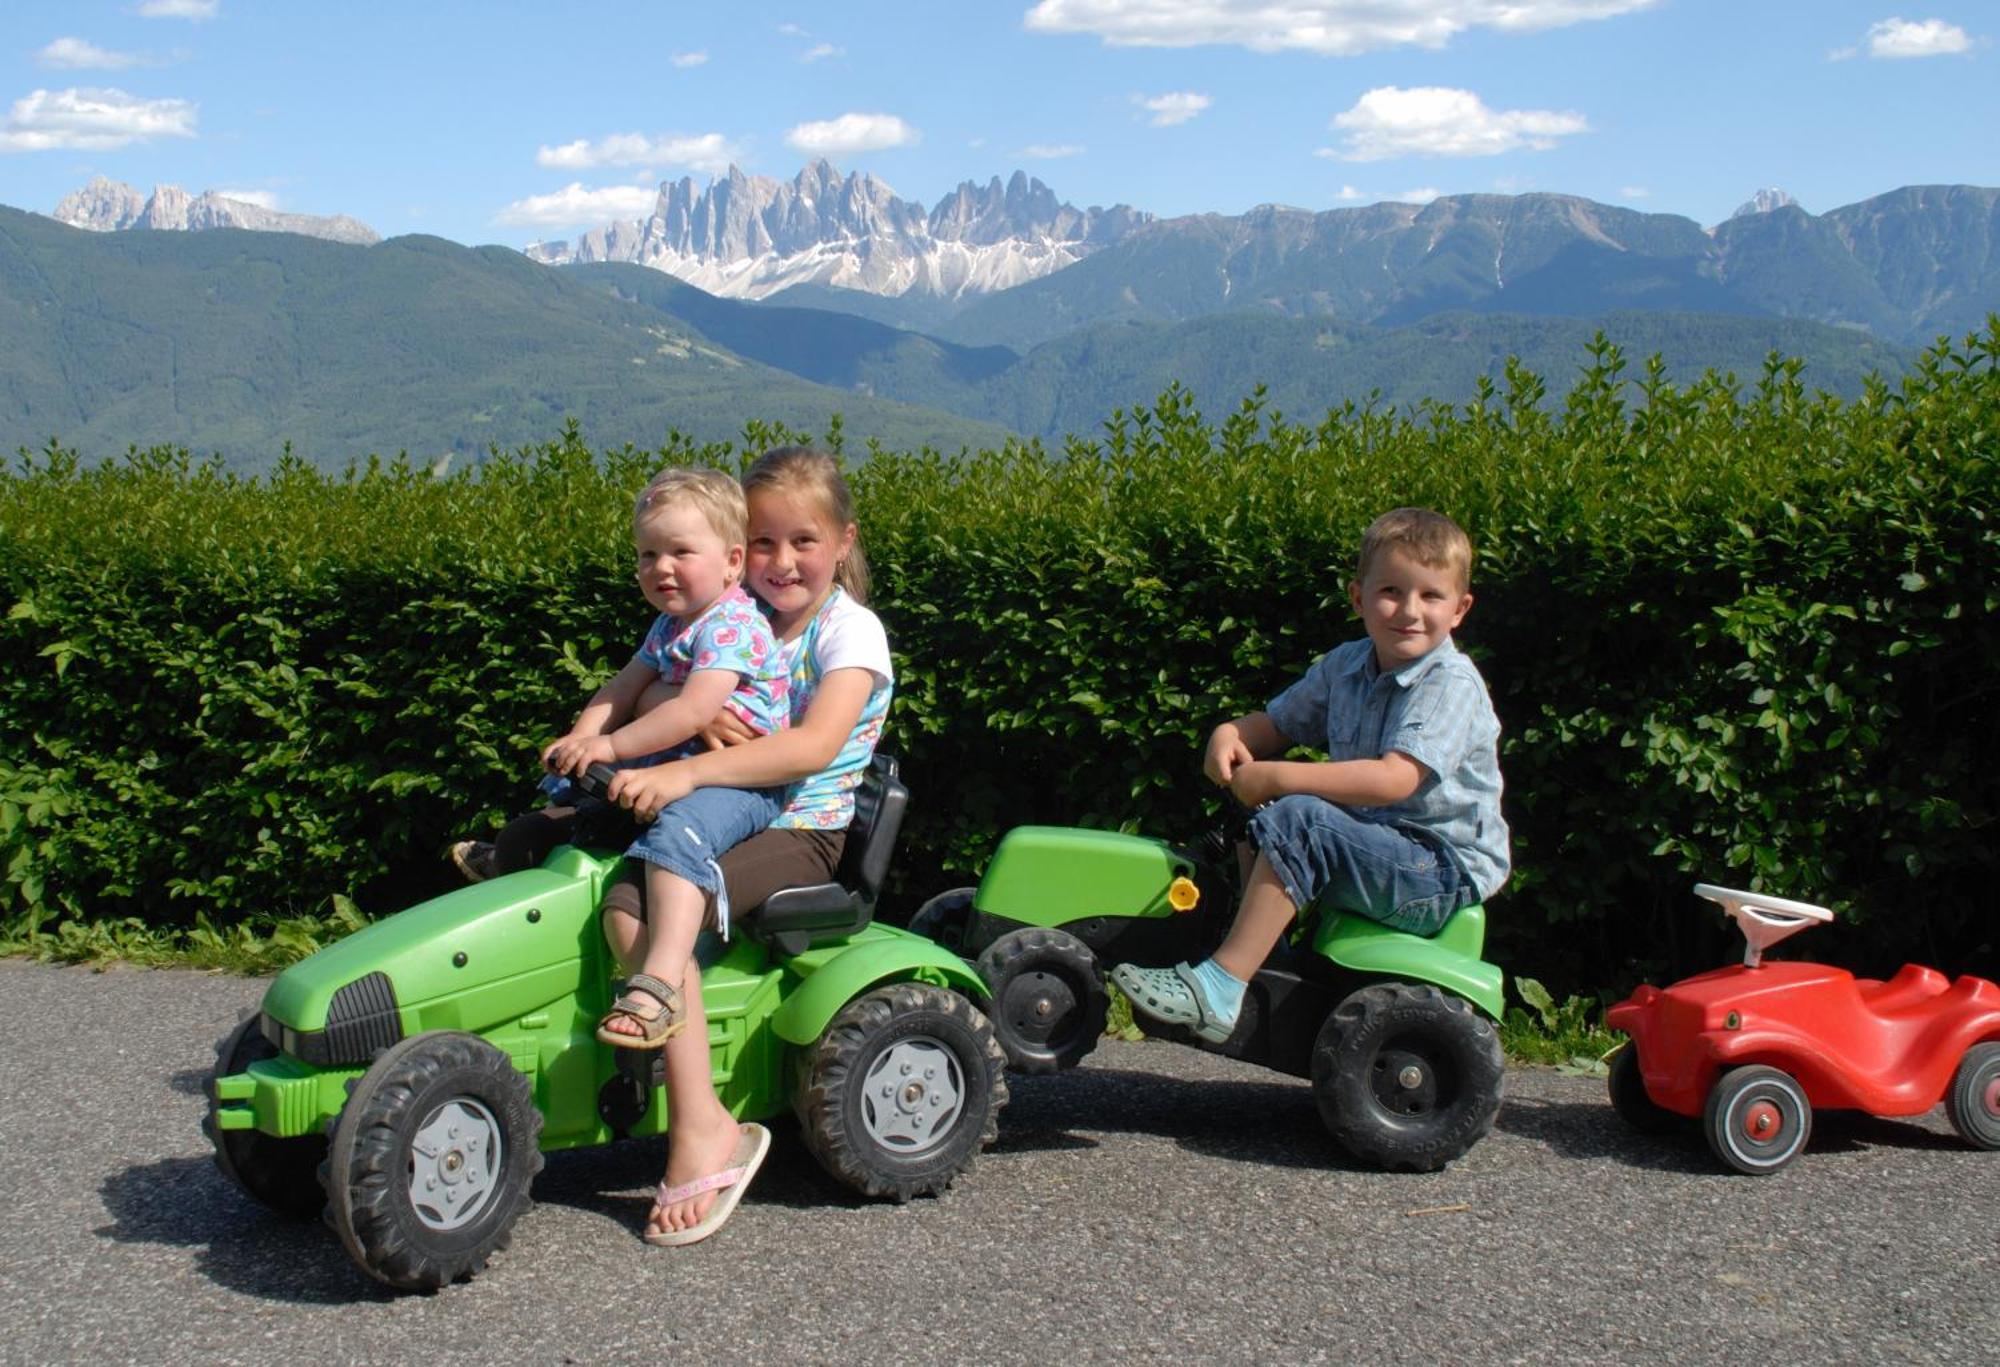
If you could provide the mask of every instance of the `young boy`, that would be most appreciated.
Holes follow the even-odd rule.
[[[785,728],[789,717],[789,673],[771,630],[740,582],[746,555],[747,506],[738,481],[714,470],[668,469],[655,477],[637,499],[633,526],[638,586],[658,615],[637,653],[588,701],[569,732],[543,749],[544,791],[551,805],[515,821],[485,851],[470,842],[453,849],[454,859],[475,876],[513,869],[513,852],[551,847],[582,811],[609,809],[636,771],[700,751],[697,734],[726,710],[756,736]],[[767,828],[783,809],[787,790],[783,786],[757,789],[703,787],[666,806],[625,852],[645,865],[650,949],[598,1029],[598,1038],[617,1047],[654,1049],[685,1027],[680,986],[711,895],[716,897],[716,929],[728,936],[728,906],[717,861],[722,853]],[[617,769],[604,799],[589,798],[574,783],[594,763]],[[510,837],[523,825],[537,833]]]
[[[1469,538],[1450,518],[1428,510],[1404,507],[1380,516],[1365,532],[1349,597],[1368,635],[1329,651],[1265,709],[1217,726],[1207,745],[1203,771],[1253,811],[1247,834],[1258,853],[1234,922],[1216,954],[1196,967],[1153,968],[1121,964],[1111,975],[1143,1018],[1190,1026],[1203,1039],[1222,1043],[1235,1028],[1245,989],[1300,910],[1318,903],[1421,935],[1434,934],[1457,909],[1496,894],[1509,873],[1508,832],[1500,811],[1499,726],[1481,675],[1450,637],[1471,606]],[[1296,742],[1323,743],[1330,757],[1322,763],[1275,760]]]

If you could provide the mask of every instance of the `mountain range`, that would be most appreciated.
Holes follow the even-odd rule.
[[[319,216],[279,212],[259,204],[209,191],[193,197],[179,186],[157,185],[149,196],[124,183],[99,176],[58,203],[52,217],[77,228],[103,232],[132,230],[189,231],[229,228],[292,233],[366,246],[380,240],[379,234],[365,224],[345,215]]]
[[[715,294],[848,312],[966,344],[1029,349],[1078,328],[1113,321],[1175,322],[1233,311],[1399,326],[1446,310],[1588,317],[1614,311],[1704,312],[1792,318],[1866,329],[1880,339],[1911,346],[1977,327],[2000,297],[2000,190],[1968,186],[1913,186],[1814,216],[1780,190],[1761,190],[1736,215],[1710,230],[1680,215],[1647,213],[1560,194],[1443,196],[1426,204],[1387,203],[1317,212],[1268,204],[1239,215],[1204,214],[1162,220],[1128,206],[1078,211],[1036,179],[964,183],[928,211],[866,174],[843,175],[822,159],[784,183],[731,170],[699,193],[690,179],[663,185],[650,218],[607,226],[567,244],[531,245],[531,258],[563,265],[626,261],[660,270]]]
[[[53,436],[93,457],[168,441],[249,469],[269,465],[286,445],[323,464],[402,450],[424,458],[548,440],[573,416],[592,444],[658,446],[671,428],[699,438],[735,439],[753,417],[821,433],[838,412],[856,450],[872,437],[891,447],[997,447],[1013,433],[1052,439],[1095,432],[1114,410],[1148,404],[1176,380],[1219,416],[1261,384],[1272,407],[1310,419],[1343,402],[1463,401],[1511,356],[1543,374],[1559,398],[1600,322],[1636,363],[1657,350],[1681,380],[1712,366],[1752,376],[1772,348],[1807,360],[1806,383],[1851,395],[1870,373],[1897,374],[1908,355],[1856,329],[1756,316],[1626,313],[1599,319],[1448,312],[1392,328],[1248,310],[1173,322],[1125,320],[1092,323],[1027,352],[941,340],[844,313],[717,297],[658,271],[623,262],[547,269],[504,247],[467,248],[432,237],[402,237],[364,247],[269,231],[90,232],[0,207],[0,449],[41,446]]]

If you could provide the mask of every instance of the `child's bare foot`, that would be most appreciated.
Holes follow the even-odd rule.
[[[729,1168],[743,1129],[727,1111],[719,1108],[707,1119],[677,1121],[669,1132],[669,1159],[662,1181],[666,1188],[676,1188]],[[706,1217],[720,1193],[712,1188],[665,1207],[656,1204],[650,1213],[644,1233],[648,1234],[691,1229]]]

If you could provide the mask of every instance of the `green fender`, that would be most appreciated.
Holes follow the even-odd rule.
[[[978,1000],[991,996],[979,974],[953,953],[929,940],[888,927],[872,926],[842,944],[813,949],[791,961],[791,970],[807,975],[773,1016],[772,1026],[780,1038],[793,1045],[805,1045],[819,1038],[837,1012],[860,995],[887,981],[918,980],[952,988]]]
[[[1502,969],[1479,958],[1483,948],[1485,912],[1476,904],[1457,911],[1435,937],[1420,937],[1357,916],[1333,914],[1324,918],[1314,932],[1313,948],[1334,962],[1357,972],[1431,984],[1467,999],[1497,1021],[1503,1010]]]

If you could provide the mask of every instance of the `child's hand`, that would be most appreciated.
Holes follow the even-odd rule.
[[[574,777],[579,776],[593,763],[611,763],[618,758],[610,737],[601,735],[582,736],[572,733],[550,744],[543,753],[542,760],[545,769],[552,773]]]
[[[1282,782],[1282,762],[1260,761],[1251,760],[1246,756],[1243,761],[1236,764],[1228,784],[1233,795],[1244,807],[1253,810],[1287,793]]]
[[[717,750],[760,738],[761,734],[753,729],[739,717],[724,707],[717,712],[712,720],[696,733],[710,750]]]
[[[661,809],[694,791],[684,764],[666,763],[646,768],[620,770],[607,787],[606,798],[633,812],[639,819],[649,822],[656,818]]]
[[[1231,786],[1240,767],[1255,762],[1255,757],[1242,739],[1239,730],[1231,723],[1223,723],[1211,734],[1204,757],[1204,774],[1219,786]]]

